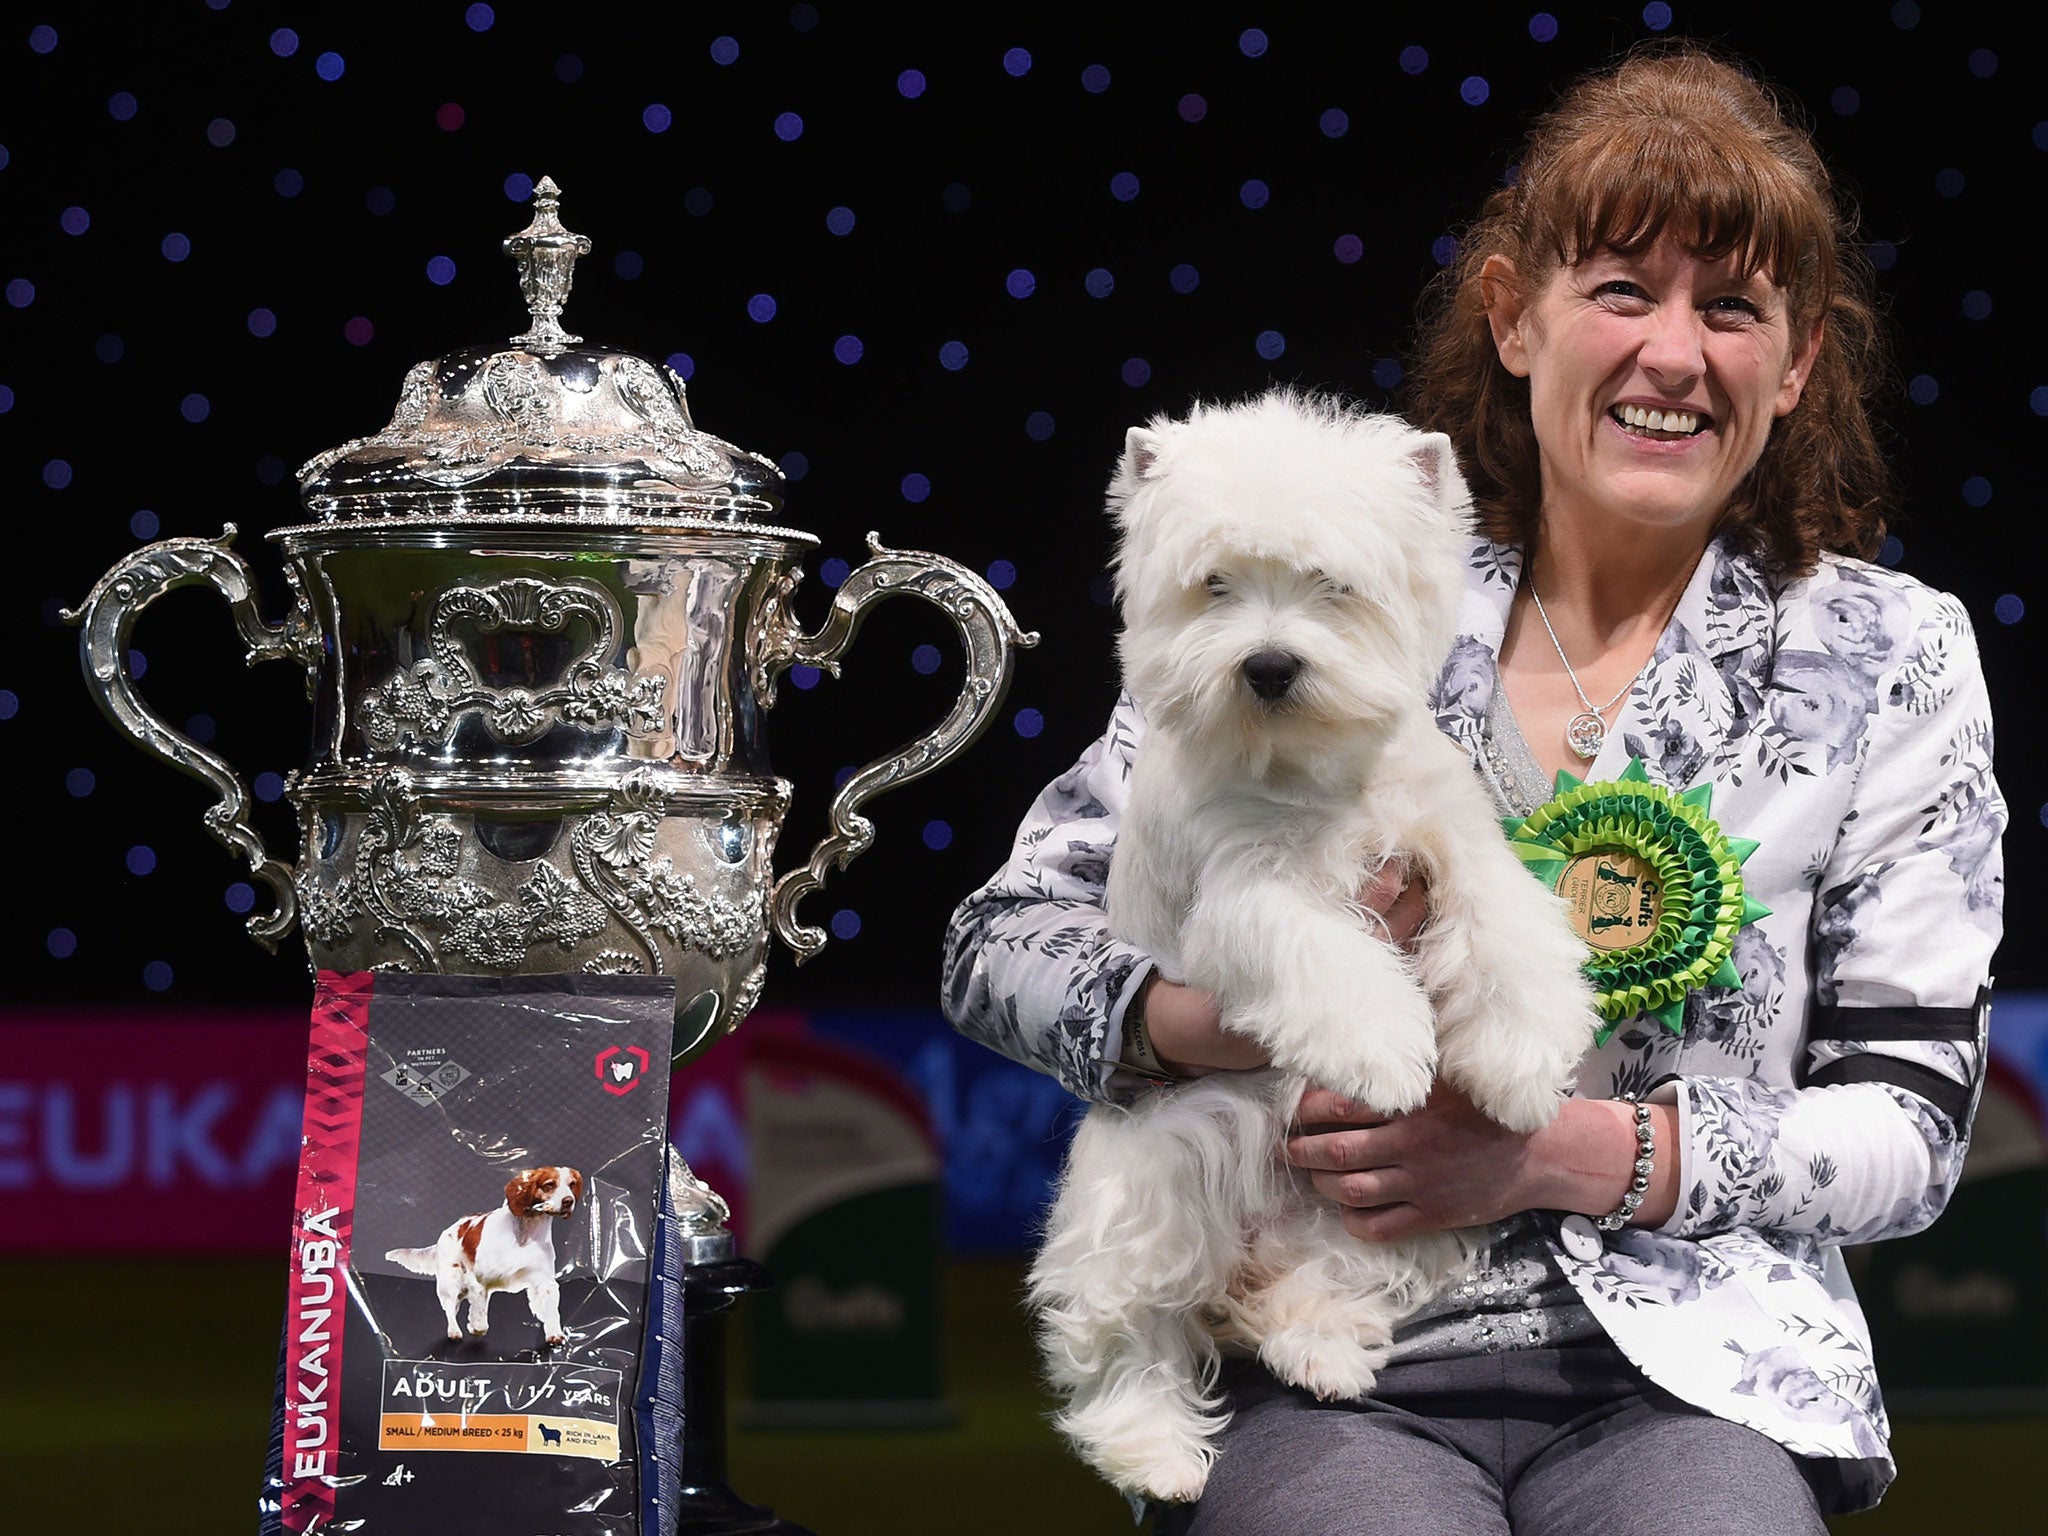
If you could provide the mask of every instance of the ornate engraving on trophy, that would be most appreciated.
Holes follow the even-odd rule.
[[[364,693],[358,718],[366,740],[376,747],[447,745],[462,717],[477,714],[490,734],[511,745],[535,741],[558,721],[590,727],[615,727],[640,737],[660,731],[666,679],[660,674],[632,673],[602,664],[613,652],[622,621],[616,602],[606,590],[588,582],[552,583],[518,576],[483,585],[450,587],[434,599],[427,625],[429,656]],[[462,627],[487,636],[507,629],[563,633],[572,620],[582,620],[591,632],[588,644],[552,688],[493,687],[478,677]]]

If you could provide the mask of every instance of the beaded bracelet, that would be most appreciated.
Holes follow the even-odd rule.
[[[1650,1107],[1633,1093],[1620,1095],[1620,1100],[1633,1106],[1637,1152],[1629,1187],[1616,1210],[1596,1219],[1596,1226],[1604,1231],[1616,1231],[1625,1226],[1643,1202],[1648,1189],[1656,1147]]]

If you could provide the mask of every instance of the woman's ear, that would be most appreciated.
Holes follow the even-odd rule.
[[[1781,417],[1788,415],[1798,404],[1810,375],[1824,336],[1824,321],[1816,319],[1789,361],[1779,395],[1774,405],[1774,416]]]
[[[1504,255],[1497,253],[1488,256],[1482,264],[1479,276],[1480,291],[1493,341],[1503,366],[1516,377],[1527,377],[1530,372],[1522,327],[1524,304],[1520,282],[1514,263]]]

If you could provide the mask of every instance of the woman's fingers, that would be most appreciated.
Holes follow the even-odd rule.
[[[1364,1171],[1317,1171],[1310,1174],[1311,1183],[1320,1194],[1342,1206],[1359,1209],[1368,1209],[1401,1203],[1403,1196],[1409,1192],[1411,1180],[1399,1169],[1375,1169]]]
[[[1311,1087],[1302,1094],[1294,1119],[1297,1127],[1369,1126],[1383,1124],[1388,1117],[1369,1106],[1345,1097],[1325,1088]]]

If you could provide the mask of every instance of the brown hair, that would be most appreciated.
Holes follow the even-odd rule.
[[[1882,538],[1892,479],[1873,432],[1869,399],[1890,372],[1874,309],[1871,274],[1846,208],[1807,133],[1772,93],[1729,62],[1691,43],[1639,50],[1613,69],[1578,80],[1532,127],[1514,180],[1491,195],[1452,262],[1425,293],[1411,397],[1414,421],[1457,442],[1484,534],[1533,547],[1542,495],[1528,384],[1502,367],[1489,330],[1481,267],[1492,254],[1509,258],[1526,299],[1559,268],[1603,249],[1638,255],[1670,230],[1690,253],[1710,261],[1733,254],[1745,276],[1761,271],[1786,290],[1795,335],[1821,319],[1823,337],[1797,409],[1774,422],[1759,462],[1736,490],[1719,526],[1772,568],[1796,575],[1810,571],[1821,549],[1870,556]]]

